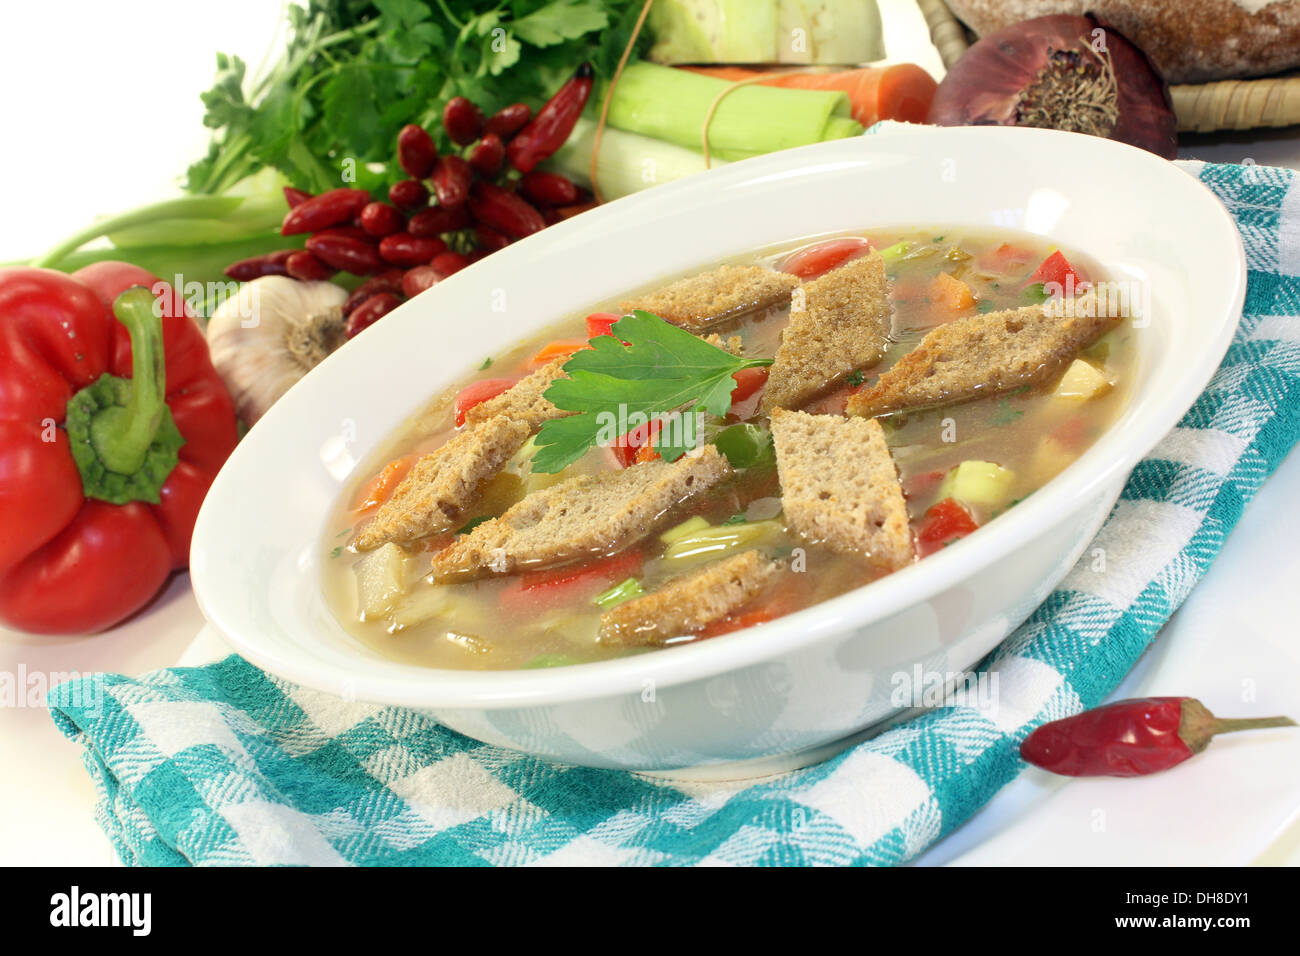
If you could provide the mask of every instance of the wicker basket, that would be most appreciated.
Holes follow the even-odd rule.
[[[1300,122],[1300,75],[1255,79],[1229,80],[1197,84],[1181,84],[1170,86],[1179,132],[1205,132],[1289,126]],[[917,0],[931,33],[931,37],[945,66],[951,66],[967,49],[970,41],[966,29],[953,15],[943,0]]]

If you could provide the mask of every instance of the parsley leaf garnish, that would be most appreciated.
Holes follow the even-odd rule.
[[[482,515],[471,519],[455,532],[457,536],[467,534],[479,525],[493,519],[491,515]]]
[[[865,381],[865,373],[859,369],[854,369],[846,378],[847,383],[854,388],[860,387]]]
[[[1013,408],[1007,398],[1002,398],[997,409],[989,419],[989,424],[999,428],[1011,424],[1024,415],[1024,411]]]
[[[620,427],[641,417],[656,419],[678,410],[724,416],[730,409],[735,373],[743,369],[771,365],[772,359],[739,358],[640,309],[614,323],[609,334],[590,339],[591,348],[578,351],[563,367],[569,378],[558,379],[546,390],[545,397],[560,409],[579,413],[545,422],[535,440],[537,450],[531,465],[533,472],[555,473],[582,457],[591,447],[619,436]],[[687,428],[661,428],[654,447],[664,460],[673,461],[690,449]]]

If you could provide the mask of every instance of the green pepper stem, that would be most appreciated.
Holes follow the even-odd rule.
[[[160,318],[155,312],[156,298],[149,289],[137,286],[122,292],[113,303],[114,316],[128,329],[132,350],[132,375],[130,381],[130,395],[126,405],[104,408],[95,414],[90,427],[91,446],[104,467],[113,472],[129,476],[140,469],[167,408],[165,401],[165,362]]]

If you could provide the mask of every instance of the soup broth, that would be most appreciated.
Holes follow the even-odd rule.
[[[360,473],[328,520],[323,586],[338,620],[363,644],[387,657],[434,668],[503,669],[577,664],[669,648],[757,625],[860,587],[892,571],[871,556],[828,546],[792,525],[783,506],[781,476],[771,449],[762,445],[770,422],[761,407],[762,388],[747,395],[740,375],[730,414],[705,423],[705,440],[742,421],[756,427],[732,435],[758,442],[758,450],[709,490],[672,507],[638,540],[611,542],[606,555],[460,580],[435,581],[430,573],[433,556],[532,494],[577,477],[642,465],[654,455],[597,445],[556,475],[531,470],[532,439],[481,484],[471,504],[457,511],[454,528],[362,553],[355,541],[398,482],[402,465],[439,448],[457,433],[457,408],[534,370],[573,342],[588,339],[590,310],[578,311],[502,355],[484,356],[481,365],[434,398]],[[1080,456],[1121,413],[1135,371],[1132,326],[1121,320],[1111,330],[1064,359],[1048,378],[967,400],[889,412],[877,417],[898,473],[917,560],[1012,509]],[[799,408],[818,416],[844,416],[850,394],[870,386],[935,329],[957,320],[1036,305],[1052,292],[1049,265],[1058,251],[1042,238],[1019,234],[941,228],[858,233],[885,262],[892,327],[883,359],[831,383]],[[704,626],[635,646],[602,638],[602,618],[611,610],[748,549],[781,568],[758,592]],[[744,358],[775,356],[792,307],[784,302],[709,326],[724,347]],[[765,249],[731,263],[780,270],[823,250],[823,237]],[[1102,278],[1090,262],[1066,249],[1070,281]],[[614,301],[592,305],[618,313]]]

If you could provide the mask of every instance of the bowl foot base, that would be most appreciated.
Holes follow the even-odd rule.
[[[663,770],[637,771],[641,775],[667,780],[678,780],[690,782],[717,782],[749,780],[778,775],[818,764],[881,732],[892,721],[885,721],[836,740],[789,753],[737,761],[723,762]]]

